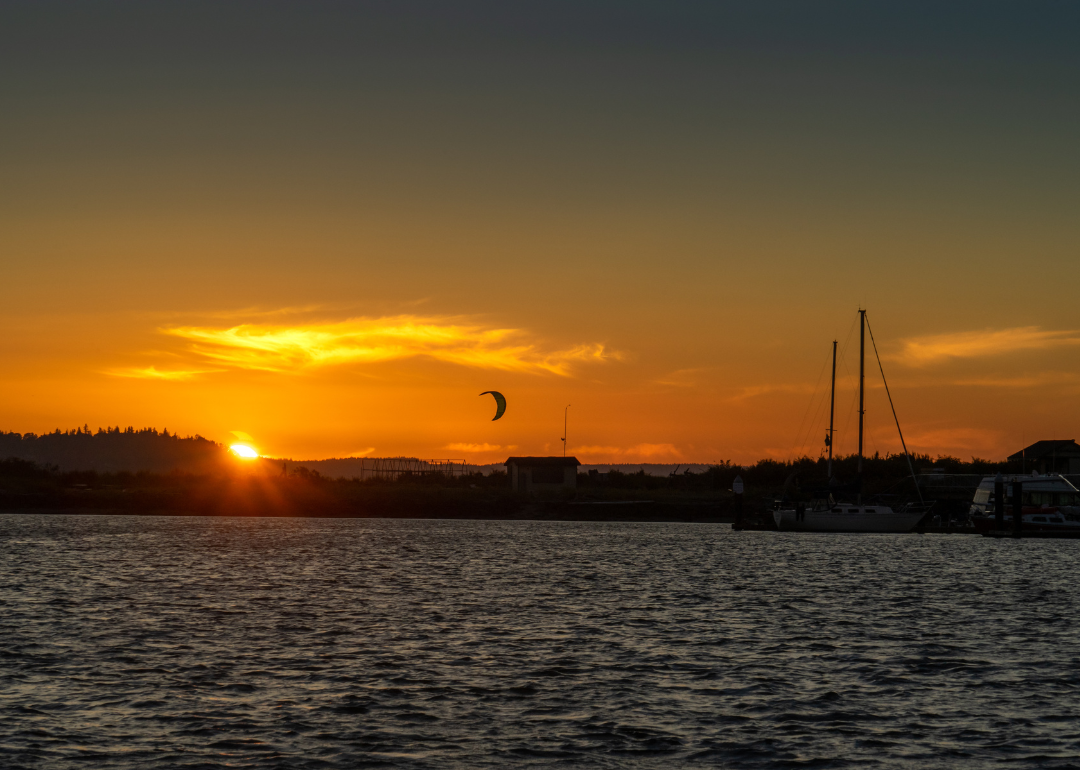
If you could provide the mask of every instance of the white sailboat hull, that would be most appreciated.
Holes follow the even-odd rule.
[[[774,519],[779,529],[783,531],[814,532],[879,533],[909,533],[919,522],[926,511],[893,511],[889,508],[879,506],[872,509],[866,507],[817,510],[807,510],[800,515],[793,509],[783,509],[774,511]]]

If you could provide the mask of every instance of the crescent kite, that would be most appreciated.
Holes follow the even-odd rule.
[[[497,410],[495,415],[492,420],[493,421],[500,419],[504,414],[506,407],[506,399],[502,394],[496,391],[485,391],[479,395],[485,395],[489,394],[492,395],[496,402]]]

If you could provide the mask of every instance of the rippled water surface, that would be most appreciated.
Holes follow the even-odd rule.
[[[726,525],[58,516],[0,516],[0,765],[7,768],[128,767],[500,767],[510,765],[586,767],[663,767],[681,763],[736,767],[1080,767],[1080,656],[1076,596],[1080,542],[996,541],[960,536],[843,536],[732,532]]]

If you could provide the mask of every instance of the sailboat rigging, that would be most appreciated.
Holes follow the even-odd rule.
[[[832,494],[812,501],[809,507],[801,503],[794,505],[778,502],[773,513],[776,526],[782,530],[828,532],[907,532],[912,530],[926,514],[929,509],[922,497],[902,432],[895,408],[865,310],[859,308],[860,337],[857,473],[858,485],[855,503],[835,502]],[[865,335],[870,330],[871,341],[903,448],[919,497],[919,504],[907,504],[897,511],[886,505],[864,504],[862,499],[863,449],[865,406]],[[833,482],[832,467],[834,438],[836,343],[834,339],[829,427],[826,442],[828,449],[827,468],[830,486]]]
[[[827,470],[827,476],[831,481],[832,475],[832,468],[833,450],[835,430],[834,429],[835,405],[836,360],[837,358],[837,339],[832,342],[832,366],[830,408],[829,426],[826,441],[828,451]]]

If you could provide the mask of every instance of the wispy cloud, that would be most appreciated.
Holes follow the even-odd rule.
[[[957,380],[951,383],[956,386],[1013,389],[1026,389],[1049,385],[1068,385],[1077,383],[1080,379],[1077,375],[1063,372],[1045,372],[1026,376],[1008,377],[980,377]]]
[[[807,383],[795,383],[791,384],[765,384],[742,387],[730,400],[739,401],[777,393],[794,394],[805,394],[814,392],[814,387]]]
[[[444,448],[454,451],[469,453],[484,453],[500,451],[510,451],[517,448],[515,444],[506,446],[483,443],[451,443]]]
[[[106,374],[117,377],[171,381],[183,381],[192,379],[200,375],[220,371],[220,369],[174,370],[160,370],[153,366],[140,368],[136,367],[107,370]]]
[[[677,459],[682,457],[682,453],[675,445],[668,443],[653,444],[649,443],[642,443],[629,447],[605,446],[586,446],[572,447],[575,457],[592,459],[603,458],[618,458],[626,460],[637,460],[661,458]]]
[[[923,450],[931,452],[954,451],[993,451],[1001,441],[1002,431],[965,427],[933,429],[914,433],[906,437],[908,446],[913,451]]]
[[[1038,350],[1080,345],[1080,330],[1044,330],[1037,326],[1028,326],[993,330],[988,330],[924,336],[903,340],[900,353],[892,358],[911,366],[922,366],[952,359],[986,357],[1026,350]]]
[[[701,373],[708,371],[709,367],[703,368],[690,368],[675,370],[652,381],[656,384],[671,387],[687,388],[696,386],[699,382]]]
[[[381,362],[420,357],[471,367],[570,376],[574,365],[618,360],[621,356],[598,343],[578,345],[565,350],[546,350],[523,330],[510,328],[492,328],[457,318],[398,315],[378,318],[359,317],[337,322],[320,322],[289,324],[247,323],[225,328],[202,326],[182,326],[166,328],[163,332],[190,341],[193,352],[220,365],[236,368],[280,372],[296,371],[333,365]]]

